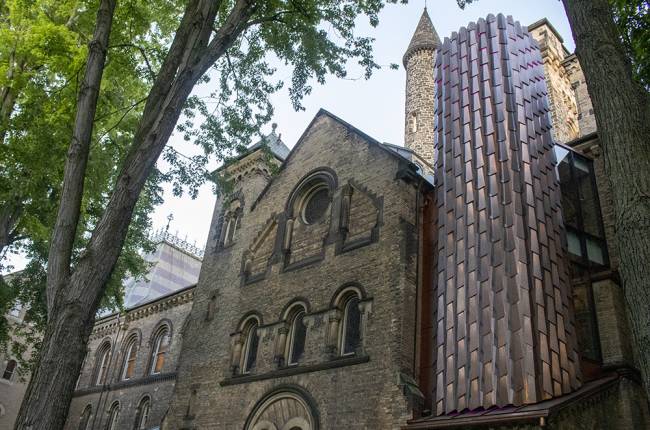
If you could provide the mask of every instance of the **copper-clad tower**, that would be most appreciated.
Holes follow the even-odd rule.
[[[433,164],[434,108],[435,97],[434,92],[434,77],[433,70],[435,54],[440,45],[440,40],[433,26],[426,8],[425,8],[403,58],[403,63],[406,70],[405,134],[405,146],[418,154],[428,163]]]
[[[555,162],[543,66],[538,47],[525,29],[510,17],[490,15],[446,38],[436,57],[435,102],[436,199],[438,227],[435,297],[436,302],[435,377],[434,409],[438,415],[482,407],[529,404],[573,391],[581,385],[563,233],[559,186],[554,170]]]

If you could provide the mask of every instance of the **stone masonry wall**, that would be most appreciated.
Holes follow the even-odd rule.
[[[430,164],[434,162],[433,140],[434,136],[434,112],[435,88],[433,68],[434,64],[434,51],[425,49],[414,53],[410,56],[406,65],[406,98],[405,121],[405,147],[414,151]]]
[[[117,314],[97,322],[88,344],[88,352],[82,370],[76,391],[70,407],[66,429],[76,430],[83,410],[89,403],[92,407],[91,425],[87,430],[104,430],[109,410],[115,399],[120,401],[120,414],[117,428],[133,428],[138,402],[146,395],[151,396],[151,409],[147,426],[159,425],[168,407],[174,387],[176,370],[181,347],[181,336],[183,324],[190,310],[193,291],[190,289],[134,309],[118,319]],[[161,374],[150,375],[151,360],[153,337],[157,328],[165,322],[171,326],[171,340]],[[139,346],[134,377],[127,381],[120,380],[124,357],[125,340],[129,339],[132,333],[137,333]],[[104,387],[94,385],[94,379],[98,348],[108,339],[111,343],[112,353],[107,381]]]
[[[415,284],[405,274],[405,225],[414,225],[415,186],[395,178],[400,163],[377,144],[367,144],[361,136],[328,115],[320,113],[251,213],[251,200],[246,202],[240,235],[233,246],[222,249],[207,249],[192,312],[187,326],[175,396],[165,425],[166,429],[197,428],[241,429],[257,403],[268,391],[289,385],[306,390],[313,399],[321,429],[397,429],[411,415],[398,382],[400,371],[412,372],[413,349],[413,316],[411,311],[405,318],[405,303],[415,296]],[[334,202],[341,196],[342,188],[351,181],[376,201],[381,201],[381,220],[376,241],[345,252],[337,252],[337,243],[325,241],[323,245],[324,259],[287,271],[282,260],[272,260],[264,279],[245,284],[241,275],[244,253],[274,215],[283,211],[293,188],[309,172],[327,166],[335,172],[338,182],[332,198]],[[346,359],[336,358],[328,347],[327,327],[335,312],[331,303],[340,287],[353,281],[365,291],[362,306],[366,326],[362,353]],[[307,304],[307,336],[305,354],[296,369],[279,368],[273,357],[285,307],[297,298]],[[255,369],[247,376],[233,377],[231,369],[232,334],[237,332],[243,317],[253,311],[261,318],[260,341]],[[215,294],[219,303],[212,319],[206,319],[209,301]],[[338,223],[339,208],[333,203],[329,209],[335,213],[326,222]]]
[[[574,92],[578,115],[578,120],[580,135],[583,136],[597,131],[597,127],[593,108],[588,91],[585,77],[578,60],[574,53],[564,60],[563,64]]]
[[[562,39],[556,34],[548,24],[543,24],[528,30],[539,45],[544,64],[544,69],[548,92],[548,97],[551,108],[551,115],[553,127],[552,132],[555,142],[565,143],[580,136],[578,120],[578,110],[570,79],[563,63],[567,53],[562,43]]]

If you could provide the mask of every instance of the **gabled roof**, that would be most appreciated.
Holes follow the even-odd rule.
[[[435,50],[440,47],[441,43],[440,39],[432,23],[427,11],[427,8],[425,7],[418,24],[407,49],[403,57],[403,63],[406,68],[407,62],[411,55],[420,50]]]
[[[323,116],[327,116],[343,126],[350,132],[356,134],[366,141],[369,145],[373,145],[392,157],[400,161],[405,162],[412,166],[413,172],[417,172],[417,167],[409,158],[389,147],[389,145],[383,144],[352,125],[326,110],[321,108],[316,114],[285,159],[279,169],[279,174],[283,171],[292,157],[302,145],[309,131],[317,120]],[[251,209],[254,210],[256,205],[263,197],[273,182],[275,178],[272,178],[265,187],[252,205]]]

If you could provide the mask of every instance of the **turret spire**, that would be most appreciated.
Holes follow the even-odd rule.
[[[439,48],[441,41],[434,27],[427,11],[427,8],[425,7],[418,24],[403,58],[403,63],[405,67],[410,56],[420,50],[429,50],[433,51]]]
[[[405,138],[405,146],[412,150],[430,164],[434,163],[434,118],[435,98],[434,61],[436,52],[441,45],[439,37],[435,30],[425,7],[418,24],[403,58],[404,66],[406,70]]]

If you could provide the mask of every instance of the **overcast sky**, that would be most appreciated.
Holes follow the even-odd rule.
[[[375,38],[374,50],[376,61],[386,66],[393,62],[400,65],[399,70],[392,70],[387,67],[377,71],[368,81],[359,78],[362,73],[358,68],[351,66],[346,80],[330,77],[322,87],[315,84],[313,91],[303,102],[306,111],[296,112],[292,109],[286,89],[273,96],[275,114],[272,122],[278,123],[277,131],[289,148],[293,146],[308,124],[320,108],[324,108],[380,141],[403,145],[403,129],[405,73],[401,61],[425,5],[425,0],[411,0],[408,5],[387,5],[381,14],[379,25],[374,29],[367,24],[367,20],[359,22],[356,30],[358,35],[369,35]],[[545,17],[549,20],[563,37],[567,48],[572,52],[574,47],[569,25],[560,0],[480,0],[463,10],[457,7],[456,0],[427,0],[428,12],[441,40],[468,23],[490,14],[503,13],[526,25]],[[205,185],[195,201],[188,197],[176,198],[172,196],[169,186],[165,188],[165,202],[153,214],[154,229],[163,228],[166,224],[168,214],[174,214],[169,231],[201,247],[205,245],[215,199],[210,187]],[[178,135],[172,137],[171,144],[186,155],[196,151],[192,144],[184,142]],[[292,71],[280,68],[277,75],[285,81],[289,80]],[[25,262],[20,258],[12,258],[15,268],[19,269]],[[264,130],[265,134],[271,130],[270,123]]]

